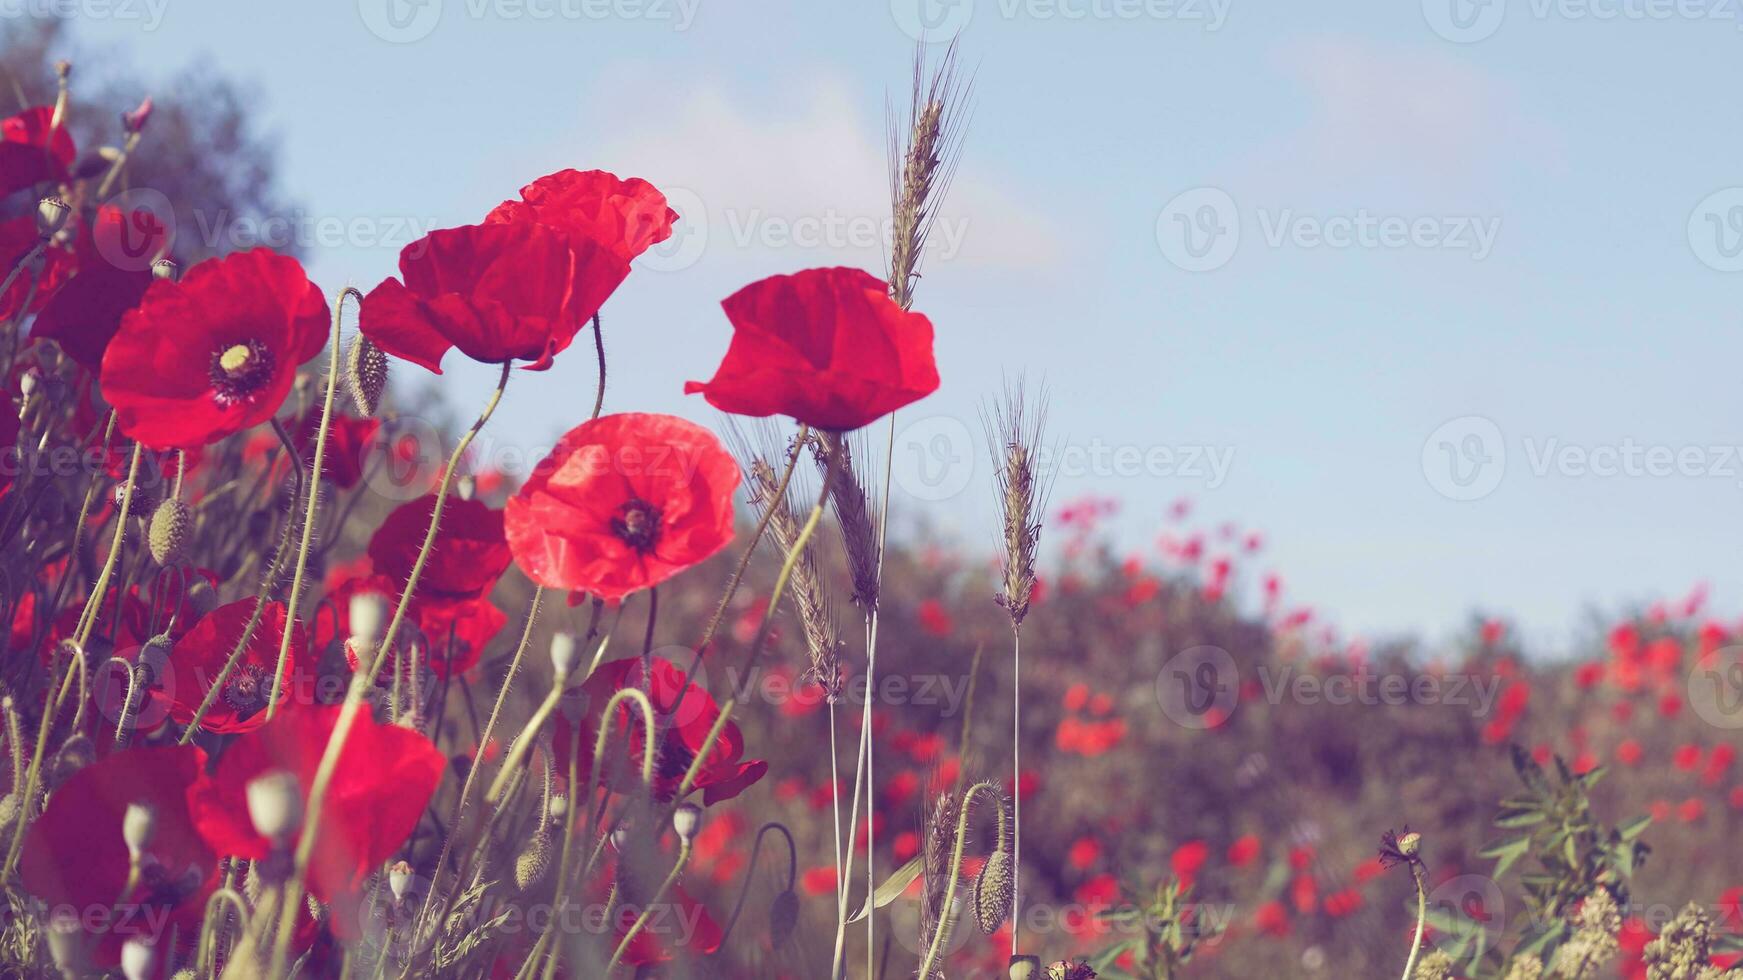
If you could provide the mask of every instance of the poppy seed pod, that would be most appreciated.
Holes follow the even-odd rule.
[[[167,258],[157,260],[152,263],[150,271],[154,279],[172,281],[179,281],[180,271],[177,263]]]
[[[407,861],[401,860],[392,865],[388,872],[388,880],[389,888],[396,902],[403,901],[407,893],[414,871]]]
[[[46,238],[57,233],[65,226],[71,210],[65,201],[51,197],[40,199],[36,211],[36,225],[39,233]]]
[[[121,950],[120,959],[121,970],[126,980],[147,980],[156,975],[158,958],[155,946],[137,938],[131,938],[124,943]]]
[[[187,542],[192,524],[191,511],[183,501],[172,497],[161,502],[152,515],[148,532],[148,546],[153,559],[162,567],[169,567],[180,563],[185,556]]]
[[[470,501],[476,497],[477,484],[476,478],[470,474],[465,474],[456,481],[456,491],[461,500]]]
[[[684,803],[675,809],[672,817],[673,827],[676,833],[686,841],[693,840],[700,826],[702,815],[702,808],[693,803]]]
[[[246,803],[250,819],[256,832],[282,846],[301,825],[303,804],[299,785],[295,775],[283,770],[277,770],[250,781],[246,787]]]
[[[573,672],[578,659],[576,638],[570,632],[560,631],[552,635],[550,646],[550,655],[554,673],[559,684]]]
[[[128,806],[123,817],[122,835],[130,854],[130,859],[136,863],[142,860],[155,835],[156,823],[154,810],[148,805],[133,803]]]
[[[351,343],[346,353],[344,376],[358,412],[366,418],[373,417],[379,409],[388,376],[388,363],[386,353],[366,336],[359,334]]]
[[[187,587],[186,600],[191,610],[198,616],[204,616],[216,608],[219,602],[219,597],[213,586],[203,577],[196,577]]]
[[[352,643],[372,647],[381,633],[386,616],[387,604],[384,597],[374,592],[361,592],[351,597],[348,607]]]
[[[1008,974],[1011,980],[1038,980],[1040,967],[1039,958],[1032,955],[1015,955],[1010,958]]]

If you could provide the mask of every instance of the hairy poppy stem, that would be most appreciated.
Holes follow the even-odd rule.
[[[510,376],[512,362],[504,361],[498,381],[482,412],[458,441],[448,461],[435,496],[430,525],[385,636],[364,671],[355,674],[321,758],[306,803],[303,826],[294,857],[293,870],[283,889],[283,906],[269,966],[269,977],[276,980],[284,976],[290,945],[294,937],[297,910],[302,906],[304,881],[313,857],[324,802],[342,751],[387,653],[392,647],[436,537],[444,505],[463,454],[497,408]]]
[[[604,788],[604,755],[611,729],[611,721],[618,706],[626,700],[633,701],[641,711],[644,728],[644,741],[642,773],[643,789],[651,795],[653,783],[657,746],[653,734],[656,729],[656,716],[650,698],[641,690],[634,688],[622,688],[615,692],[603,708],[593,750],[591,770],[585,794],[590,802],[596,788]],[[601,795],[588,822],[590,832],[598,825],[610,792]],[[580,877],[586,878],[601,851],[594,849]]]
[[[19,807],[5,861],[0,870],[0,886],[9,881],[20,857],[24,833],[33,818],[44,753],[63,701],[82,669],[85,644],[95,623],[96,615],[124,544],[126,526],[143,447],[136,442],[131,456],[128,479],[129,492],[123,495],[110,551],[87,603],[73,643],[73,661],[56,694],[52,681],[29,767],[22,782],[16,784]]]
[[[967,823],[973,809],[972,804],[977,796],[986,793],[993,794],[993,799],[997,801],[998,787],[991,780],[976,784],[967,791],[960,806],[950,865],[946,873],[946,890],[937,928],[916,976],[927,980],[933,976],[931,969],[948,935],[952,930],[956,918],[950,911],[954,901],[967,837]]]
[[[655,909],[674,884],[689,860],[692,850],[690,837],[680,835],[680,852],[673,867],[651,900],[645,903],[639,915],[619,943],[603,974],[608,976],[621,960],[631,944],[646,924]]]
[[[1410,980],[1419,955],[1425,928],[1426,910],[1425,874],[1420,865],[1413,862],[1411,868],[1413,879],[1416,887],[1418,900],[1417,921],[1410,952],[1402,976],[1402,980]]]
[[[796,847],[791,833],[785,825],[776,821],[770,821],[760,828],[753,842],[753,847],[746,865],[745,877],[733,909],[716,947],[717,951],[725,948],[744,906],[751,885],[755,877],[756,863],[765,834],[772,830],[780,833],[786,839],[789,861],[784,891],[791,891],[796,882]]]
[[[290,626],[296,616],[318,511],[320,478],[340,369],[341,348],[340,335],[345,298],[352,295],[360,305],[363,298],[357,288],[346,286],[335,300],[329,345],[331,349],[326,389],[308,479],[311,490],[308,496],[301,538],[290,591],[286,604],[287,622],[282,634],[271,690],[266,709],[268,722],[274,717],[282,694],[282,682],[293,632]],[[300,468],[301,461],[293,456],[292,464]],[[178,469],[177,484],[178,493],[181,477]]]
[[[295,519],[288,519],[272,563],[267,570],[256,593],[253,610],[245,624],[230,655],[215,677],[183,732],[178,744],[189,744],[204,718],[215,704],[231,673],[242,660],[266,609],[268,596],[281,575],[288,555],[295,526]],[[301,467],[296,463],[294,443],[275,417],[271,425],[292,458],[291,471],[294,481],[291,509],[293,514],[305,488]],[[294,614],[287,608],[283,631],[284,641],[287,645],[293,633]]]
[[[485,725],[478,737],[478,747],[464,780],[449,823],[450,829],[431,874],[432,886],[428,891],[431,900],[439,893],[436,887],[460,831],[470,793],[483,760],[483,754],[493,734],[509,692],[528,648],[541,603],[543,586],[537,586],[530,604],[522,635],[510,662],[509,668]],[[441,913],[446,914],[448,910],[445,906]]]

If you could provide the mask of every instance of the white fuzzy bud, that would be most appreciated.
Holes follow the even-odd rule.
[[[249,815],[256,832],[282,846],[301,825],[303,805],[299,784],[294,774],[283,770],[277,770],[257,778],[246,785],[246,801]]]
[[[552,635],[549,651],[554,672],[559,684],[575,670],[578,659],[578,648],[575,636],[570,632],[560,631]]]

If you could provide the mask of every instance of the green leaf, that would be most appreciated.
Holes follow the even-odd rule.
[[[919,877],[923,867],[921,856],[916,856],[892,873],[874,892],[871,897],[872,903],[870,907],[863,906],[847,921],[851,923],[863,920],[873,908],[882,908],[888,905]]]
[[[1622,825],[1619,829],[1620,838],[1624,841],[1632,841],[1640,836],[1653,822],[1651,815],[1644,815]]]

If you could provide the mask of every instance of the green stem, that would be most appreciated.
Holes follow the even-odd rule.
[[[932,977],[932,967],[937,959],[939,951],[954,924],[954,917],[950,911],[953,904],[963,858],[967,835],[967,824],[975,797],[982,793],[993,793],[996,801],[997,785],[991,781],[983,781],[970,788],[960,803],[957,825],[940,920],[917,976],[924,978]]]
[[[340,334],[345,297],[353,295],[360,304],[363,296],[356,288],[347,286],[341,292],[335,302],[332,320],[327,384],[308,479],[311,490],[308,496],[300,544],[287,603],[287,625],[283,631],[267,707],[267,721],[273,720],[281,696],[283,678],[293,632],[289,624],[297,614],[308,557],[315,527],[320,496],[319,483],[340,370],[341,345]],[[293,465],[300,467],[300,459],[293,459]],[[178,469],[178,489],[181,477]]]
[[[428,531],[388,629],[366,669],[353,675],[352,681],[319,764],[306,804],[304,823],[294,858],[293,870],[284,888],[284,904],[269,966],[271,980],[283,978],[290,944],[294,938],[296,915],[303,901],[303,885],[314,850],[325,799],[345,744],[379,672],[386,652],[392,648],[437,534],[443,507],[464,453],[498,406],[512,370],[512,362],[503,362],[499,379],[480,415],[457,442],[437,489]]]
[[[687,837],[680,837],[680,851],[674,866],[650,901],[645,904],[637,918],[618,945],[605,970],[606,977],[614,970],[633,941],[645,925],[654,909],[661,901],[674,884],[691,856],[691,840]]]
[[[1426,905],[1425,874],[1418,863],[1412,862],[1411,869],[1417,892],[1418,901],[1417,922],[1410,952],[1402,976],[1402,980],[1410,980],[1420,952],[1426,919]]]

